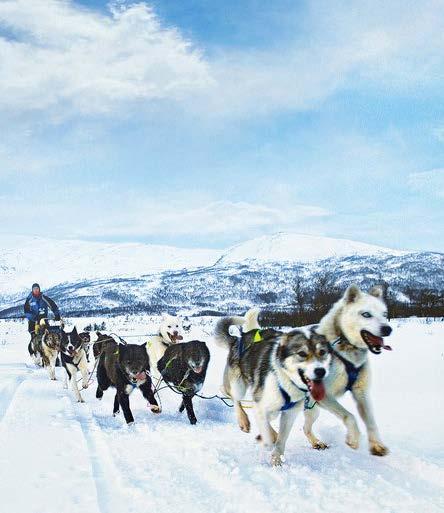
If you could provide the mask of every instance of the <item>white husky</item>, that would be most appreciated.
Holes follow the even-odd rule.
[[[180,317],[167,314],[163,314],[158,335],[151,337],[147,342],[147,350],[150,362],[150,371],[152,376],[160,380],[160,374],[157,368],[157,363],[163,356],[167,347],[172,344],[174,344],[183,340],[182,329],[182,321]]]
[[[346,443],[355,450],[359,444],[359,431],[354,416],[337,401],[336,397],[341,396],[349,389],[356,403],[360,415],[367,429],[370,452],[375,455],[382,456],[388,453],[388,449],[382,443],[373,414],[369,395],[370,373],[368,353],[380,354],[382,349],[392,349],[384,343],[383,337],[389,336],[392,330],[387,321],[387,308],[383,298],[383,289],[378,286],[374,287],[366,294],[355,285],[351,285],[342,297],[322,319],[317,329],[318,333],[326,337],[331,344],[333,353],[330,371],[325,380],[326,397],[318,404],[344,421],[347,430]],[[305,411],[305,419],[304,432],[314,448],[320,449],[327,446],[312,433],[312,426],[319,414],[317,406]]]

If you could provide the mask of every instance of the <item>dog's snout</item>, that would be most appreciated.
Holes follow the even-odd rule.
[[[324,368],[320,367],[314,370],[314,375],[315,373],[316,378],[320,379],[324,377],[326,373],[326,370]]]
[[[381,333],[383,337],[386,337],[390,335],[392,331],[392,328],[390,326],[386,325],[381,328]]]

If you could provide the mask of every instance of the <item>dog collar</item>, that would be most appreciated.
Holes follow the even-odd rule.
[[[347,338],[342,335],[341,335],[331,342],[329,342],[330,346],[333,347],[339,343],[343,343],[348,344],[348,345],[353,347],[354,349],[362,352],[366,352],[367,350],[367,348],[362,348],[355,345],[350,342]]]

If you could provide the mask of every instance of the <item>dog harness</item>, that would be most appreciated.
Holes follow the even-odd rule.
[[[279,390],[284,400],[284,404],[281,408],[280,411],[285,411],[291,409],[301,402],[303,400],[304,400],[304,404],[307,404],[307,398],[309,398],[308,393],[309,391],[306,389],[304,389],[295,384],[292,380],[290,380],[292,384],[302,392],[306,394],[304,399],[301,399],[297,401],[291,401],[291,399],[287,391],[283,388],[281,384],[279,382]]]
[[[280,411],[285,411],[291,409],[297,405],[302,400],[296,401],[291,401],[289,394],[288,394],[284,388],[279,385],[279,389],[284,400],[284,404],[281,408]]]
[[[338,338],[332,343],[330,345],[332,352],[344,365],[346,370],[348,380],[346,387],[346,391],[351,391],[351,390],[359,376],[360,372],[363,368],[364,364],[358,367],[357,367],[351,362],[345,358],[333,348],[334,345],[344,339]]]
[[[247,347],[245,347],[242,337],[240,337],[238,347],[238,354],[239,358],[241,358],[249,348],[253,344],[263,341],[263,338],[260,329],[256,329],[253,338],[252,343]]]

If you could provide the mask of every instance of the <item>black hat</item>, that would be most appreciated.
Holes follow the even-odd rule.
[[[31,288],[32,289],[36,287],[38,287],[40,290],[40,285],[38,283],[34,283]]]

